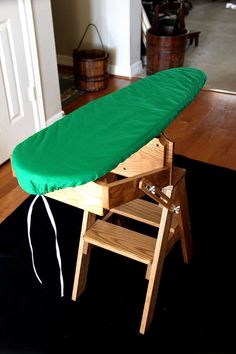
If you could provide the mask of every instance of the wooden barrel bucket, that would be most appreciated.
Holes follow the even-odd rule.
[[[89,24],[86,29],[83,35],[77,48],[73,50],[73,58],[74,68],[75,84],[76,88],[86,91],[98,91],[103,89],[107,87],[108,81],[108,60],[109,56],[104,47],[101,37],[97,28],[94,24]],[[102,49],[90,49],[80,50],[83,40],[87,32],[90,27],[95,29],[99,38],[101,43]]]
[[[185,52],[187,40],[189,32],[186,29],[186,32],[181,34],[171,36],[165,35],[159,35],[151,33],[151,29],[149,29],[146,34],[146,43],[147,65],[147,75],[150,75],[156,72],[167,69],[177,67],[183,66],[184,62]]]
[[[80,51],[74,50],[73,53],[74,68],[75,84],[77,88],[86,91],[98,91],[103,89],[107,87],[108,81],[109,76],[107,71],[108,67],[108,54],[104,50],[96,49],[91,49],[89,50],[82,50]]]

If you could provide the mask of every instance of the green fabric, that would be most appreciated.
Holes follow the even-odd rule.
[[[195,97],[204,85],[207,76],[201,70],[193,68],[175,68],[159,72],[138,81],[126,87],[87,104],[67,115],[50,126],[33,135],[14,148],[12,159],[13,167],[20,185],[28,194],[44,194],[59,189],[77,186],[97,179],[110,171],[164,130]]]

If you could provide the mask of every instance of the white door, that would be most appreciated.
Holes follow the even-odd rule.
[[[29,68],[28,50],[25,39],[25,24],[22,15],[22,8],[20,0],[0,0],[0,164],[7,160],[10,156],[14,147],[20,142],[34,133],[37,129],[34,112],[34,94],[35,90],[30,81],[30,71],[33,68]]]

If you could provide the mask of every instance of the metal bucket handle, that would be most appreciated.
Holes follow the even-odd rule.
[[[88,24],[82,37],[76,50],[77,51],[79,51],[80,47],[82,44],[84,38],[90,26],[93,26],[96,30],[102,46],[104,52],[106,52],[102,41],[101,37],[97,28],[96,25],[95,25],[91,23],[89,24]]]

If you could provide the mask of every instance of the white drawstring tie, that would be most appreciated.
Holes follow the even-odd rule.
[[[60,273],[60,277],[61,297],[65,296],[64,295],[64,283],[62,271],[62,264],[61,260],[60,251],[57,238],[57,230],[54,218],[47,200],[42,194],[41,196],[42,198],[48,215],[55,234],[55,242],[56,254],[58,262]],[[40,195],[36,195],[31,204],[29,208],[27,217],[27,221],[28,239],[31,252],[32,263],[34,272],[39,282],[42,284],[42,281],[39,276],[35,266],[34,257],[34,253],[32,244],[31,239],[30,230],[31,232],[31,221],[32,213],[34,205],[37,200],[39,196]]]

